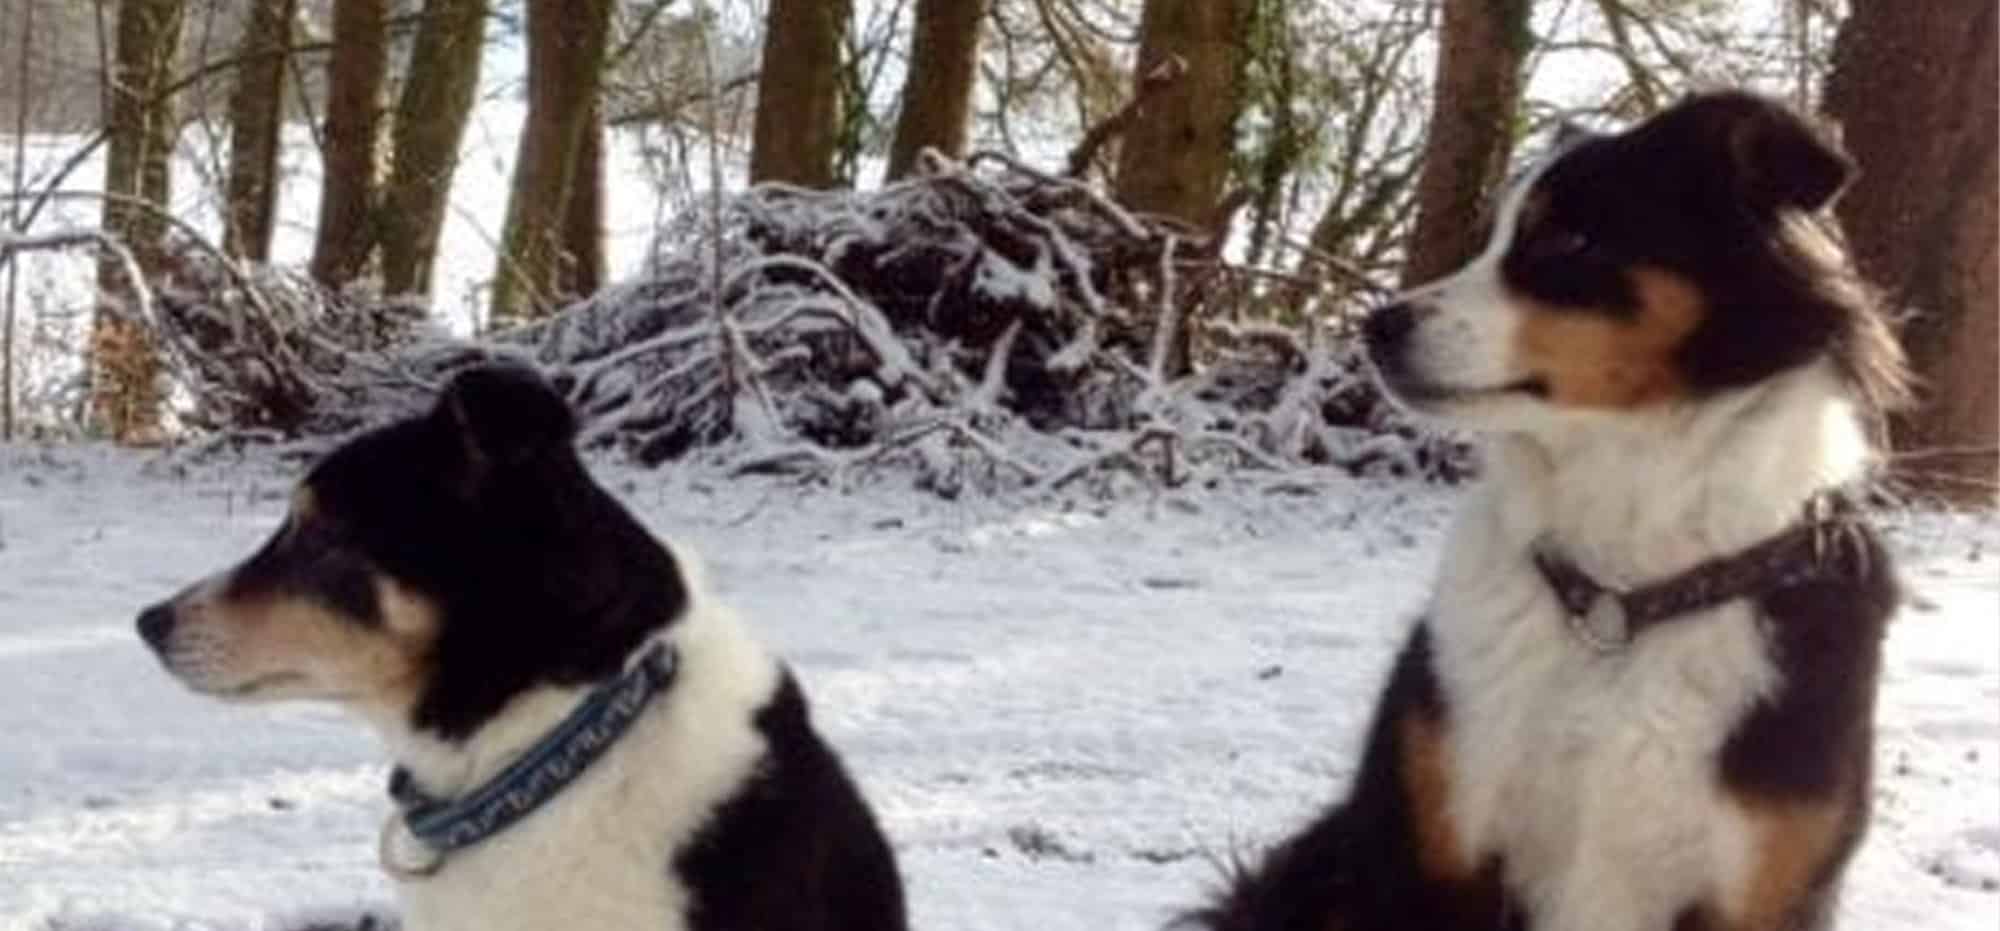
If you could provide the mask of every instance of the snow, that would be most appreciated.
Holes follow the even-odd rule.
[[[918,929],[1096,931],[1155,928],[1217,880],[1217,861],[1275,838],[1334,797],[1350,768],[1379,678],[1422,595],[1453,498],[1452,492],[1336,478],[1127,497],[1112,504],[1040,498],[937,500],[886,480],[841,494],[776,480],[722,479],[693,466],[645,474],[602,464],[598,472],[653,528],[704,553],[712,582],[803,674],[820,726],[845,754],[900,850]],[[137,608],[246,553],[277,521],[295,468],[264,461],[201,464],[90,447],[0,447],[0,734],[0,931],[293,931],[306,919],[387,908],[392,893],[373,863],[385,765],[368,734],[335,711],[313,706],[227,706],[188,694],[165,676],[130,631]],[[2000,916],[2000,521],[1940,515],[1898,517],[1894,536],[1917,596],[1891,632],[1883,688],[1877,821],[1849,881],[1843,928],[1991,931]]]

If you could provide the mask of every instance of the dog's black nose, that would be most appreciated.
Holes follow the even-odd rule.
[[[170,601],[149,607],[138,616],[137,629],[142,638],[155,649],[161,648],[171,633],[175,623],[175,613]]]
[[[1368,316],[1363,325],[1363,335],[1370,353],[1377,359],[1395,357],[1408,341],[1417,324],[1417,313],[1414,307],[1406,302],[1397,302],[1377,309]]]

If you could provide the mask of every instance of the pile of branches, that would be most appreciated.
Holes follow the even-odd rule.
[[[931,156],[918,176],[867,192],[821,192],[764,184],[664,230],[644,273],[539,323],[472,344],[426,332],[418,309],[363,296],[330,294],[284,272],[243,272],[192,249],[163,293],[160,321],[188,357],[183,374],[202,424],[324,439],[419,405],[454,368],[498,354],[525,356],[549,372],[579,412],[585,446],[621,449],[647,465],[705,454],[741,470],[804,472],[841,479],[894,464],[913,465],[919,484],[950,495],[970,484],[1058,486],[1134,475],[1172,485],[1245,468],[1279,472],[1303,465],[1454,480],[1470,468],[1464,448],[1410,425],[1374,391],[1346,333],[1337,328],[1272,323],[1256,310],[1268,293],[1251,273],[1223,261],[1216,236],[1173,221],[1130,213],[1084,183],[984,153],[961,163]]]
[[[416,300],[389,299],[361,290],[332,292],[298,270],[234,262],[193,237],[178,234],[169,244],[152,301],[155,327],[177,379],[192,403],[179,413],[183,422],[200,430],[242,438],[338,437],[370,424],[381,410],[410,410],[428,401],[438,383],[453,370],[491,355],[476,345],[456,343],[430,325],[427,308]]]

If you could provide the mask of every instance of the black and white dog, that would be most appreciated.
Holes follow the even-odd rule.
[[[1566,134],[1553,155],[1504,196],[1487,249],[1459,272],[1405,294],[1366,321],[1367,347],[1385,390],[1410,409],[1490,435],[1486,476],[1448,538],[1433,596],[1389,676],[1348,798],[1245,872],[1194,924],[1224,931],[1814,931],[1828,927],[1840,877],[1867,821],[1878,647],[1897,597],[1884,549],[1839,494],[1871,461],[1870,421],[1905,391],[1901,354],[1833,237],[1815,216],[1849,180],[1850,163],[1793,113],[1758,97],[1730,92],[1691,97],[1620,135]]]
[[[573,415],[542,378],[522,368],[488,365],[457,376],[430,412],[360,436],[318,462],[298,488],[286,523],[249,559],[142,613],[137,626],[168,669],[192,690],[232,700],[316,699],[337,702],[363,717],[386,741],[398,765],[391,789],[401,810],[383,827],[381,861],[398,879],[409,931],[899,931],[905,926],[902,890],[890,848],[841,763],[811,728],[806,701],[793,677],[692,581],[690,570],[591,479],[572,447]]]

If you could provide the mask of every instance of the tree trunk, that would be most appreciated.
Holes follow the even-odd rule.
[[[120,0],[108,100],[108,132],[103,229],[131,249],[143,273],[152,278],[160,270],[164,223],[133,200],[168,209],[171,192],[171,158],[178,128],[172,100],[160,99],[170,81],[185,11],[182,0]],[[98,423],[116,442],[146,443],[157,438],[163,398],[158,385],[159,361],[146,331],[113,311],[101,310],[95,317],[92,338],[92,402]],[[130,312],[136,306],[128,282],[115,261],[100,262],[97,281],[103,298]]]
[[[315,279],[337,289],[360,275],[374,242],[373,217],[379,144],[381,101],[387,66],[386,0],[341,0],[334,4],[334,48],[331,56],[325,133],[324,170],[317,235],[309,270]]]
[[[383,278],[387,294],[429,295],[433,264],[459,150],[476,95],[483,49],[487,0],[427,0],[411,53],[409,78],[403,83],[392,129],[392,165],[380,199],[381,209],[376,227],[380,238]]]
[[[1417,216],[1402,277],[1405,286],[1421,284],[1453,271],[1479,251],[1480,224],[1474,221],[1485,210],[1486,200],[1503,177],[1511,149],[1520,102],[1523,66],[1532,38],[1529,26],[1531,0],[1443,0],[1443,23],[1434,81],[1433,106],[1417,189]]]
[[[1842,125],[1845,145],[1860,167],[1860,177],[1837,205],[1861,272],[1886,293],[1892,309],[1908,314],[1901,336],[1919,380],[1920,405],[1891,419],[1898,472],[1916,490],[1962,502],[1991,504],[2000,485],[2000,272],[2000,187],[1996,187],[1996,137],[2000,137],[2000,66],[1996,66],[1996,11],[1990,0],[1933,0],[1920,4],[1875,0],[1855,0],[1850,17],[1840,30],[1825,106]]]
[[[1148,96],[1138,118],[1125,133],[1116,175],[1116,195],[1122,203],[1141,211],[1172,216],[1207,227],[1223,198],[1234,152],[1236,123],[1243,104],[1243,76],[1247,58],[1245,43],[1255,0],[1148,0],[1143,10],[1136,80],[1141,80],[1170,56],[1180,56],[1188,68],[1177,82]]]
[[[928,146],[952,157],[962,156],[966,143],[971,102],[977,70],[981,30],[990,0],[917,0],[911,61],[904,86],[887,169],[888,180],[900,179],[912,172],[919,152]]]
[[[278,189],[277,165],[283,119],[286,60],[281,50],[288,45],[297,0],[252,0],[249,22],[237,48],[241,63],[237,66],[230,104],[231,137],[227,186],[227,210],[223,248],[226,253],[260,263],[268,261]]]
[[[770,0],[759,84],[750,169],[750,182],[779,181],[812,188],[829,188],[835,185],[834,158],[840,139],[842,79],[842,40],[851,12],[850,0]]]
[[[452,190],[452,178],[480,80],[480,56],[486,47],[486,0],[426,0],[410,56],[410,73],[396,102],[396,121],[390,130],[390,169],[382,190],[375,230],[382,245],[382,287],[389,294],[430,295],[430,269],[438,253],[438,234],[444,230],[444,211]]]
[[[612,8],[611,0],[588,0],[580,3],[561,0],[530,0],[528,7],[528,110],[520,140],[492,295],[491,316],[496,325],[517,323],[552,311],[561,288],[562,244],[575,175],[587,130],[594,125]]]
[[[1175,217],[1223,236],[1228,218],[1220,212],[1235,153],[1237,120],[1244,106],[1244,78],[1256,0],[1147,0],[1141,16],[1139,55],[1135,72],[1135,92],[1144,103],[1124,134],[1114,183],[1116,199],[1134,210]],[[1161,374],[1179,377],[1192,369],[1190,308],[1180,307],[1179,320],[1161,319],[1157,324],[1173,328],[1161,362]],[[1150,91],[1139,90],[1148,75],[1175,56],[1188,66],[1176,82]],[[1164,296],[1176,304],[1192,300],[1186,293]]]
[[[604,155],[605,131],[601,102],[593,106],[579,144],[571,181],[571,190],[565,206],[557,293],[565,299],[586,298],[601,288],[606,276],[606,261],[604,245]]]

